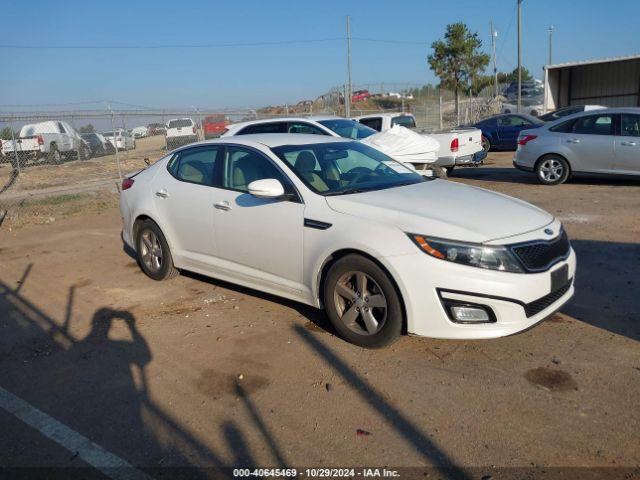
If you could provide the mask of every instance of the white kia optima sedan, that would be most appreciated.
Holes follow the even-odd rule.
[[[428,180],[378,151],[359,142],[345,139],[303,134],[262,134],[223,138],[194,144],[171,152],[150,167],[124,180],[120,202],[124,241],[136,251],[140,266],[151,279],[164,280],[185,269],[325,309],[337,332],[351,342],[364,347],[379,347],[394,341],[402,332],[431,337],[459,339],[493,338],[522,331],[549,316],[570,299],[574,292],[575,256],[560,222],[548,213],[522,201],[482,189],[438,179]]]

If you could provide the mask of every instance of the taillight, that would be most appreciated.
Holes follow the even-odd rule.
[[[457,137],[451,141],[450,148],[451,152],[457,152],[459,148],[459,141]]]
[[[44,145],[44,140],[42,136],[43,135],[38,135],[37,138],[38,145]]]
[[[193,130],[193,134],[196,134],[196,127],[195,126],[191,129]]]
[[[134,179],[130,178],[124,178],[122,182],[122,189],[123,191],[128,189],[132,187],[134,183]]]
[[[518,144],[522,146],[526,145],[529,142],[537,138],[537,135],[526,135],[518,138]]]

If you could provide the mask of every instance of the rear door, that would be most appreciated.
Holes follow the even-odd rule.
[[[168,239],[173,253],[181,257],[181,265],[186,264],[202,269],[209,269],[216,252],[216,244],[213,220],[214,209],[213,204],[213,186],[218,157],[222,149],[218,146],[207,145],[185,149],[175,154],[165,169],[155,176],[152,182],[152,190],[160,224]]]
[[[574,122],[570,133],[562,135],[565,146],[571,151],[572,159],[571,164],[574,169],[582,171],[607,173],[613,169],[614,160],[615,124],[618,115],[610,113],[603,113],[578,117]]]
[[[614,168],[616,172],[630,174],[640,174],[640,114],[621,113],[620,135],[615,137],[614,158]]]

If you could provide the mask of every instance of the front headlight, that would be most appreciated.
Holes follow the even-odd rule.
[[[511,251],[504,247],[488,246],[477,244],[470,244],[413,234],[408,234],[411,240],[423,251],[431,256],[439,259],[461,264],[482,268],[515,273],[523,273],[524,271],[522,267]]]

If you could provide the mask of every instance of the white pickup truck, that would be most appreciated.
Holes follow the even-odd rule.
[[[180,146],[198,141],[198,132],[195,122],[190,118],[169,119],[165,136],[166,140],[167,149],[172,149]]]
[[[24,125],[20,131],[18,139],[12,140],[2,140],[2,153],[9,158],[17,157],[21,163],[31,160],[45,159],[54,164],[61,163],[63,156],[69,158],[76,156],[83,160],[89,159],[91,155],[91,149],[76,130],[67,123],[62,121],[47,121],[39,123]]]
[[[412,129],[417,132],[431,137],[438,141],[440,147],[437,153],[436,164],[446,168],[450,172],[455,166],[481,164],[487,153],[483,151],[481,142],[482,134],[480,130],[474,127],[460,127],[444,130],[429,131],[416,128],[415,117],[409,113],[382,113],[356,117],[353,119],[377,131],[384,132],[397,125]]]

